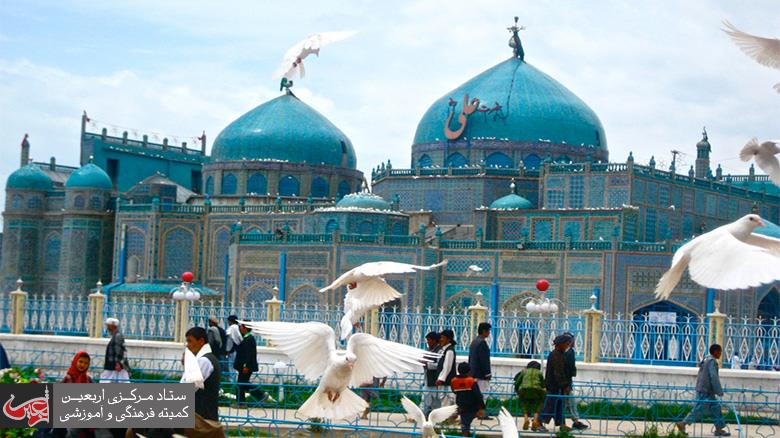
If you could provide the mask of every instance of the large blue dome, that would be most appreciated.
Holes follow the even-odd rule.
[[[262,161],[282,161],[296,163],[323,164],[352,169],[356,169],[356,156],[351,142],[346,135],[324,116],[291,94],[285,94],[261,105],[243,115],[223,129],[214,142],[211,154],[213,161],[239,161],[243,160]]]
[[[43,172],[37,165],[30,163],[14,171],[8,178],[6,186],[7,189],[32,190],[46,191],[52,188],[53,183],[50,177]]]
[[[522,60],[512,57],[478,75],[433,103],[419,122],[413,144],[420,145],[441,143],[443,148],[448,142],[444,132],[448,116],[455,112],[449,124],[449,130],[456,130],[461,126],[457,119],[463,108],[463,98],[467,94],[470,102],[475,98],[479,99],[478,108],[468,117],[466,127],[459,140],[474,141],[482,139],[499,141],[532,143],[536,142],[575,146],[582,146],[601,158],[607,153],[607,141],[601,122],[593,110],[584,102],[556,80]],[[582,150],[582,156],[590,155],[588,151]]]

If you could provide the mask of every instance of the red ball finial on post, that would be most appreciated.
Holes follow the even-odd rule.
[[[182,281],[188,283],[192,283],[194,279],[194,274],[191,272],[187,271],[182,274]]]
[[[541,292],[543,292],[547,291],[549,287],[549,283],[546,279],[541,279],[537,281],[536,286],[537,290]]]

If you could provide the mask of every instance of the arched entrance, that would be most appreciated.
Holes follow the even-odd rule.
[[[707,353],[707,334],[708,324],[706,319],[679,305],[668,301],[661,301],[643,307],[634,311],[631,325],[634,349],[630,362],[634,363],[695,366]]]
[[[766,321],[770,321],[776,318],[780,318],[780,292],[774,287],[760,302],[757,311],[757,318]]]

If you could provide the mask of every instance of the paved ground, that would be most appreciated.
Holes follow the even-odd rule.
[[[259,431],[274,435],[309,435],[309,425],[298,424],[306,420],[295,417],[295,410],[266,408],[241,409],[222,407],[219,412],[223,416],[230,416],[230,423],[239,422],[241,417],[258,419],[267,425],[258,425]],[[367,419],[362,419],[353,423],[340,422],[334,425],[328,436],[377,436],[408,435],[414,432],[414,423],[407,422],[404,414],[370,413]],[[641,434],[648,428],[655,425],[662,436],[675,429],[674,424],[666,422],[658,423],[612,420],[592,420],[585,422],[591,426],[589,430],[573,433],[577,436],[622,437],[628,434]],[[780,436],[780,426],[742,426],[741,434],[734,425],[729,425],[732,437],[759,438]],[[500,430],[496,420],[476,420],[472,427],[479,435],[500,435]],[[696,424],[688,427],[689,437],[712,437],[713,428],[712,424]],[[551,433],[536,433],[520,430],[520,437],[550,437]],[[370,429],[382,429],[385,433],[371,433]],[[444,426],[448,429],[456,429],[459,425]],[[522,419],[517,419],[519,430],[522,425]],[[342,424],[344,429],[340,434],[338,424]],[[289,429],[299,429],[297,434]]]

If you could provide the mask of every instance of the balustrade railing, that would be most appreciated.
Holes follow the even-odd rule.
[[[6,294],[2,294],[0,297],[0,332],[9,332],[11,328],[11,299],[10,295]]]
[[[746,368],[764,370],[780,370],[780,320],[776,318],[770,320],[764,319],[752,320],[745,318],[737,318],[729,317],[726,321],[724,331],[725,341],[723,357],[729,360],[737,353]]]
[[[157,298],[124,298],[120,301],[109,300],[103,307],[104,320],[110,317],[119,318],[121,330],[126,338],[148,340],[173,340],[175,330],[174,305],[169,299]]]
[[[88,300],[84,297],[57,298],[53,297],[28,297],[25,303],[24,316],[24,325],[26,333],[64,335],[87,335]]]

